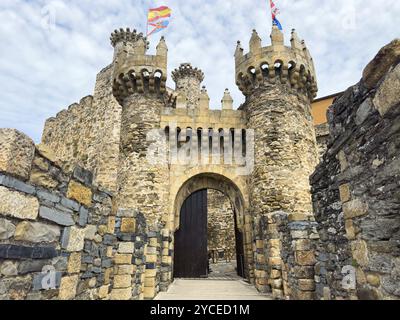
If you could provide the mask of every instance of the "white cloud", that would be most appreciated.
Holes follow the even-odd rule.
[[[244,98],[235,85],[233,55],[237,40],[241,40],[245,50],[253,28],[257,29],[265,45],[269,45],[270,15],[267,0],[166,0],[162,1],[114,0],[67,0],[46,1],[1,0],[0,5],[0,35],[2,44],[0,54],[0,82],[2,89],[0,104],[0,127],[11,127],[19,129],[39,141],[45,120],[85,96],[93,93],[95,75],[112,60],[112,48],[109,43],[109,35],[114,29],[129,26],[145,32],[146,11],[149,6],[168,4],[174,11],[170,27],[164,33],[169,49],[169,72],[183,62],[189,62],[205,71],[205,81],[210,95],[213,108],[218,108],[224,89],[229,87],[238,107]],[[400,13],[400,2],[395,0],[333,0],[329,1],[307,0],[274,0],[281,10],[280,18],[288,43],[291,28],[296,28],[299,35],[305,39],[316,64],[320,91],[319,97],[343,90],[360,80],[363,67],[369,62],[380,48],[398,36],[398,17]],[[151,38],[151,48],[153,52],[161,34],[157,34]],[[53,17],[57,26],[46,28]],[[174,86],[170,78],[167,84]]]

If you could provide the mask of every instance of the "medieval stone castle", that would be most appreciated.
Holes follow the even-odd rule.
[[[201,217],[204,207],[201,197],[189,199],[203,190],[216,190],[228,197],[228,206],[216,195],[209,198],[209,203],[220,204],[224,219],[218,218],[219,210],[209,213],[217,222],[208,246],[217,247],[221,242],[236,243],[236,255],[241,264],[239,273],[260,291],[278,299],[398,299],[400,295],[400,144],[400,64],[400,43],[398,39],[382,49],[364,71],[362,80],[338,97],[328,111],[329,134],[316,134],[311,105],[317,93],[316,73],[310,52],[293,29],[289,46],[285,46],[283,33],[276,27],[272,27],[271,45],[264,47],[256,31],[251,35],[249,52],[245,54],[239,41],[234,55],[236,83],[247,100],[235,111],[228,89],[223,95],[221,110],[211,110],[206,89],[200,85],[205,77],[202,71],[185,62],[171,74],[176,86],[174,90],[166,87],[168,50],[164,37],[158,43],[155,55],[147,55],[148,40],[134,30],[116,30],[110,37],[115,50],[112,63],[98,74],[93,96],[88,96],[46,121],[41,144],[36,146],[31,139],[20,132],[10,129],[0,129],[0,299],[153,299],[161,291],[166,291],[175,277],[189,275],[205,263],[203,253],[207,254],[207,218]],[[235,231],[219,238],[229,203],[232,211],[232,221],[228,223]],[[152,149],[166,150],[166,162],[151,162],[147,155]],[[171,161],[174,150],[185,146],[184,161]],[[199,212],[196,222],[191,222],[190,212]]]

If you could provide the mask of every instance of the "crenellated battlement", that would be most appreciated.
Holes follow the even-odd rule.
[[[172,73],[172,79],[176,82],[183,78],[193,78],[197,79],[200,84],[204,79],[204,74],[201,70],[197,68],[193,68],[190,63],[182,63],[179,68],[175,69]]]
[[[285,46],[283,33],[275,26],[273,26],[271,37],[271,46],[262,47],[261,40],[255,29],[250,40],[250,52],[246,54],[243,53],[243,49],[240,42],[238,42],[235,54],[235,71],[236,82],[240,90],[247,96],[255,89],[264,83],[269,83],[273,84],[278,83],[286,84],[295,89],[307,95],[311,100],[316,97],[317,89],[316,75],[313,60],[306,46],[304,41],[300,41],[294,29],[291,34],[291,47]]]
[[[123,100],[130,95],[136,93],[148,93],[161,95],[166,92],[167,68],[167,57],[168,49],[163,36],[156,48],[156,55],[147,55],[148,43],[146,38],[141,34],[137,34],[135,30],[133,31],[122,29],[114,32],[111,36],[111,42],[115,48],[114,59],[113,84],[113,94],[121,105]]]

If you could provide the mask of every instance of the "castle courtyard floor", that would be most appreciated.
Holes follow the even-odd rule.
[[[176,279],[170,287],[168,292],[161,292],[154,300],[272,300],[271,296],[262,294],[257,291],[254,286],[242,280],[228,280],[198,279],[194,280],[180,279]]]

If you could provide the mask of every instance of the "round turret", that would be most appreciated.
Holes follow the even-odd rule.
[[[272,45],[264,47],[262,47],[260,38],[254,29],[250,42],[250,52],[245,55],[239,41],[235,53],[235,67],[236,83],[245,96],[250,95],[253,90],[260,87],[264,83],[279,83],[286,84],[292,88],[301,92],[308,96],[311,100],[316,97],[317,91],[317,85],[315,71],[313,61],[304,41],[300,42],[294,29],[292,30],[291,43],[290,47],[284,45],[284,38],[282,32],[275,26],[273,26],[271,37]]]
[[[190,63],[182,63],[179,68],[175,69],[172,73],[172,78],[176,84],[176,91],[182,99],[180,100],[186,99],[186,107],[189,109],[196,109],[199,105],[199,101],[201,93],[201,84],[204,79],[204,74],[201,70],[197,68],[193,68]]]

